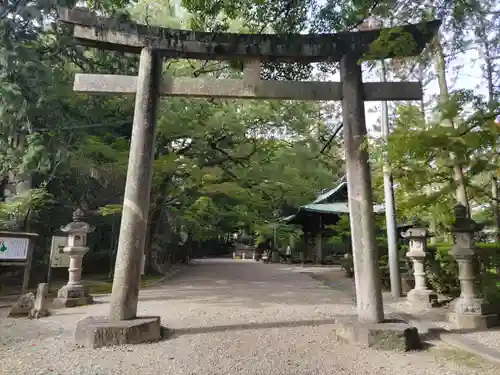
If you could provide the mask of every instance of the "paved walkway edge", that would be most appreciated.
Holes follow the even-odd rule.
[[[181,266],[177,265],[171,268],[174,268],[165,274],[165,275],[158,279],[149,283],[142,288],[145,289],[152,287],[161,283],[165,281],[183,271],[187,269],[188,265],[183,265]],[[8,302],[0,300],[0,309],[5,308],[10,308],[15,301],[20,297],[18,296],[14,296],[11,301]],[[103,296],[108,295],[111,293],[93,293],[92,296]]]
[[[450,332],[438,326],[428,322],[423,322],[419,318],[410,314],[397,312],[393,314],[397,317],[406,321],[417,328],[421,333],[426,334],[426,333],[435,334],[438,339],[454,347],[479,357],[496,364],[500,364],[500,351],[488,347],[476,341],[461,336],[461,333],[456,333]]]
[[[500,352],[496,350],[490,348],[478,342],[462,337],[457,333],[440,333],[440,339],[444,342],[458,348],[462,350],[475,355],[493,363],[500,364]]]
[[[488,347],[474,340],[463,337],[460,333],[456,333],[448,331],[443,328],[431,323],[422,321],[420,318],[397,309],[384,306],[384,310],[394,318],[400,319],[417,328],[420,334],[424,335],[429,334],[453,347],[482,358],[488,361],[496,364],[500,364],[500,351]],[[310,277],[321,282],[331,288],[338,290],[328,280],[324,280],[320,275],[313,275],[309,274]]]
[[[159,284],[180,273],[181,272],[185,271],[189,265],[180,265],[173,267],[173,269],[169,271],[162,277],[145,285],[144,289],[146,289]]]

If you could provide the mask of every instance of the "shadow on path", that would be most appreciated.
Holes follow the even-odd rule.
[[[175,329],[171,329],[163,327],[164,332],[162,336],[166,339],[174,338],[185,335],[192,335],[210,333],[230,331],[251,330],[281,328],[286,328],[310,326],[330,325],[335,324],[335,319],[324,319],[322,320],[285,321],[280,322],[258,323],[237,324],[231,325],[212,326],[202,327],[195,327]]]

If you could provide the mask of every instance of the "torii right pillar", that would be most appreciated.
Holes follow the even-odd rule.
[[[357,54],[347,53],[340,62],[340,72],[343,96],[342,104],[344,140],[346,159],[349,210],[357,301],[357,311],[359,320],[374,323],[384,322],[384,316],[375,232],[375,227],[369,157],[366,148],[366,139],[367,133],[363,92],[362,71],[359,61],[361,56]]]
[[[366,346],[378,349],[407,351],[421,348],[421,342],[417,328],[411,327],[406,322],[385,322],[381,288],[381,283],[375,234],[375,224],[369,157],[366,147],[366,138],[367,134],[364,103],[364,98],[361,66],[359,61],[362,55],[350,52],[343,56],[340,62],[340,73],[342,84],[342,107],[344,126],[344,143],[346,158],[348,193],[348,199],[355,280],[357,316],[336,316],[335,334],[343,339]]]

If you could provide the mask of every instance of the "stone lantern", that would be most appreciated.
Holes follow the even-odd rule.
[[[415,285],[413,289],[408,292],[407,297],[408,302],[414,307],[418,309],[434,307],[437,302],[437,294],[428,288],[427,286],[425,270],[425,259],[427,247],[427,242],[428,234],[427,229],[418,227],[409,229],[405,232],[401,233],[402,237],[409,239],[409,251],[405,254],[413,263],[413,273],[415,281]]]
[[[72,307],[90,304],[93,302],[93,297],[88,293],[88,289],[81,284],[82,261],[83,257],[90,249],[84,245],[86,245],[87,234],[95,230],[89,224],[83,221],[84,213],[78,208],[73,215],[73,221],[60,229],[64,232],[68,234],[68,245],[63,249],[64,253],[69,255],[70,259],[69,270],[68,268],[69,276],[68,283],[58,291],[58,296],[54,302],[56,306],[65,307]]]
[[[467,209],[462,205],[457,205],[454,209],[455,220],[452,226],[451,230],[454,240],[454,244],[451,249],[451,254],[458,263],[458,269],[461,293],[459,298],[453,301],[451,308],[452,312],[448,313],[448,318],[458,329],[468,329],[487,328],[498,324],[498,317],[491,305],[480,296],[477,290],[475,282],[479,275],[474,263],[478,261],[476,251],[474,244],[474,234],[478,229],[478,225],[472,220],[467,217]]]

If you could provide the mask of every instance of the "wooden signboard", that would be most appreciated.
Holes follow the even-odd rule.
[[[19,232],[0,231],[0,262],[2,266],[6,266],[23,267],[24,269],[23,283],[21,293],[23,294],[27,292],[31,270],[32,258],[33,251],[36,239],[38,238],[38,234],[33,233]]]
[[[25,237],[10,237],[0,236],[0,260],[21,261],[26,260],[28,257],[29,242],[30,242],[29,238]]]

